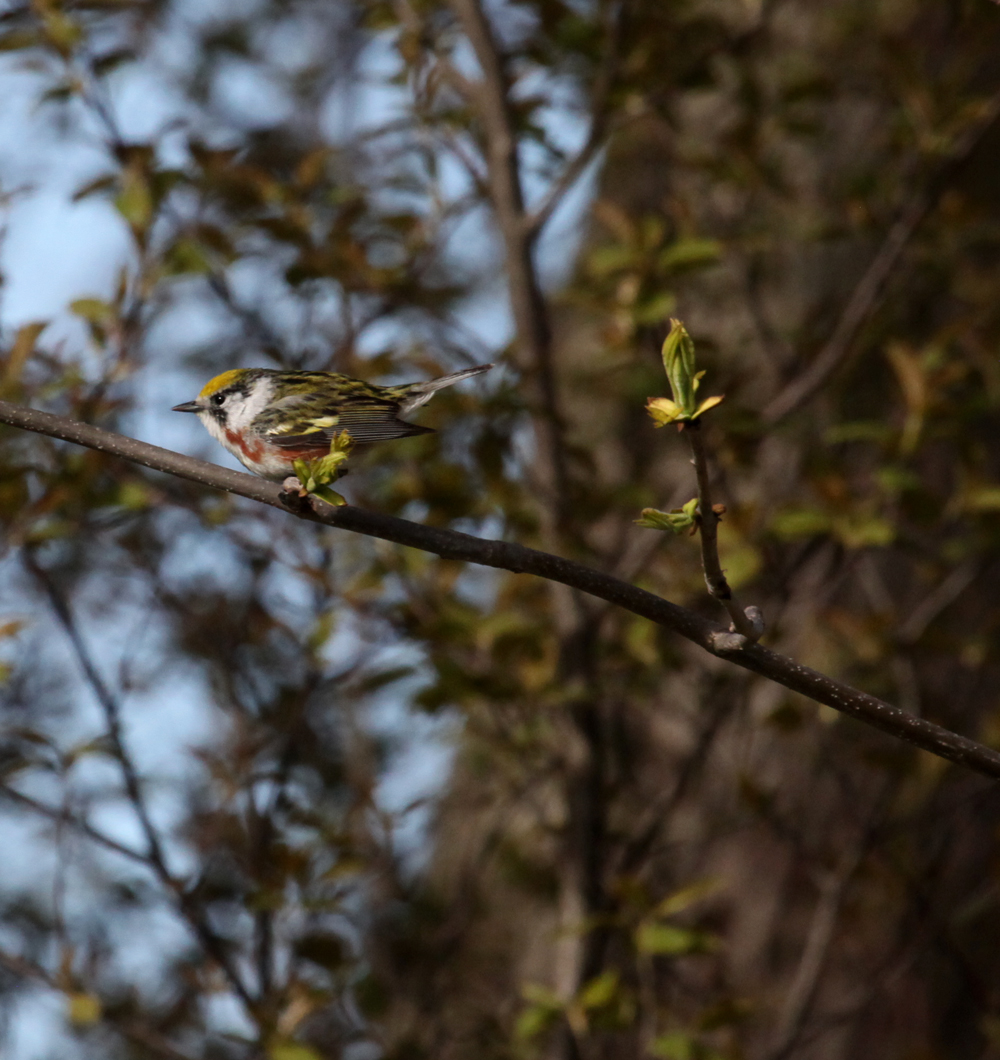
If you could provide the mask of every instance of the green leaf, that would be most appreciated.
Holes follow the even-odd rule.
[[[919,490],[922,484],[920,477],[917,473],[907,467],[896,465],[886,465],[876,470],[874,474],[875,478],[882,490],[891,495],[895,496],[901,493]],[[996,489],[999,503],[1000,501],[1000,489]]]
[[[619,984],[619,974],[613,970],[609,970],[589,981],[579,994],[578,1001],[584,1010],[594,1009],[604,1007],[614,1000]]]
[[[97,298],[88,297],[74,300],[69,305],[70,310],[78,316],[92,323],[105,324],[114,317],[114,308],[105,301]]]
[[[639,952],[667,956],[678,956],[693,953],[705,952],[711,948],[710,939],[703,932],[695,931],[669,924],[654,921],[641,923],[635,933],[635,944]]]
[[[633,247],[621,244],[611,244],[611,245],[595,248],[589,255],[587,260],[591,273],[599,277],[614,274],[635,265],[637,260],[637,253]]]
[[[845,443],[863,441],[884,442],[892,435],[892,427],[883,421],[865,420],[859,420],[842,423],[829,428],[823,434],[824,442],[831,445]]]
[[[542,1005],[533,1005],[523,1011],[519,1016],[515,1025],[515,1035],[522,1040],[529,1040],[545,1032],[556,1022],[560,1015],[559,1011]]]
[[[828,533],[832,526],[832,520],[826,513],[817,509],[805,508],[790,508],[776,513],[770,520],[770,529],[776,536],[789,540],[799,539]]]
[[[135,50],[127,48],[119,48],[105,54],[94,61],[93,66],[94,72],[99,76],[106,76],[126,63],[135,61],[137,57]]]
[[[674,422],[689,422],[722,402],[723,396],[711,397],[698,404],[695,397],[705,371],[696,372],[695,351],[693,342],[680,321],[672,319],[670,332],[662,347],[663,364],[670,384],[673,400],[662,398],[649,398],[646,409],[659,426]]]
[[[198,241],[189,237],[180,237],[170,248],[167,252],[164,259],[168,274],[173,275],[179,275],[197,273],[205,274],[212,271],[212,263],[205,247]]]
[[[128,511],[139,511],[147,509],[152,503],[153,495],[148,486],[142,482],[131,478],[121,483],[118,489],[117,504]]]
[[[102,1013],[101,1001],[96,995],[82,992],[67,993],[67,1015],[70,1022],[78,1026],[92,1025],[100,1020]]]
[[[90,181],[80,186],[73,194],[72,201],[77,202],[91,195],[112,189],[117,185],[117,177],[112,174],[108,174]]]
[[[307,483],[310,477],[309,463],[302,458],[293,460],[293,469],[303,488],[307,490]]]
[[[36,321],[21,326],[18,330],[8,355],[2,369],[2,388],[5,392],[10,385],[19,382],[21,374],[25,365],[34,352],[37,340],[42,331],[47,327],[48,321]]]
[[[966,491],[963,501],[964,510],[978,512],[996,511],[1000,510],[1000,486],[980,486]]]
[[[664,512],[649,507],[642,510],[640,519],[635,521],[638,526],[679,534],[691,529],[696,523],[698,502],[697,498],[693,498],[681,508]]]
[[[35,47],[41,43],[42,38],[37,29],[28,29],[16,29],[0,35],[0,52],[21,50]]]
[[[330,449],[328,454],[318,459],[310,461],[300,459],[293,461],[293,467],[304,491],[317,497],[334,506],[346,505],[346,500],[333,490],[326,488],[330,482],[334,481],[344,473],[341,468],[346,461],[353,446],[353,440],[348,431],[344,430],[335,435],[330,444]]]
[[[549,988],[541,984],[535,983],[526,983],[521,988],[522,997],[527,1001],[560,1011],[564,1008],[564,1004],[557,994]]]
[[[323,1060],[322,1055],[309,1046],[300,1043],[288,1041],[280,1041],[269,1046],[267,1053],[269,1060]]]
[[[53,7],[46,5],[42,7],[43,13],[43,26],[46,35],[62,55],[69,55],[74,45],[79,42],[83,34],[81,26],[75,21]]]
[[[682,269],[713,263],[721,257],[722,248],[720,243],[714,240],[704,239],[683,239],[672,244],[661,252],[659,262],[660,266],[667,269]]]
[[[344,506],[348,503],[343,496],[328,487],[318,485],[309,490],[312,495],[335,507]]]
[[[680,320],[672,319],[670,332],[662,347],[662,357],[664,366],[671,388],[674,401],[687,417],[695,412],[695,395],[700,380],[695,371],[696,362],[694,344]]]
[[[659,1036],[651,1043],[650,1051],[654,1056],[669,1060],[695,1060],[697,1044],[696,1039],[689,1034],[678,1031]]]
[[[719,405],[724,399],[724,395],[710,397],[706,399],[700,404],[692,417],[694,419],[700,416],[705,412]]]
[[[661,427],[673,422],[682,417],[683,409],[675,402],[669,399],[662,398],[649,398],[647,402],[647,410],[652,418],[656,421],[656,426]]]
[[[858,549],[868,547],[883,547],[889,544],[895,539],[896,531],[893,524],[882,516],[857,514],[840,519],[835,519],[833,525],[834,534],[848,549]]]
[[[676,309],[676,297],[668,292],[663,292],[641,302],[635,312],[635,320],[638,324],[648,326],[658,324],[669,317],[670,313]]]
[[[135,167],[130,167],[123,172],[119,192],[115,199],[115,205],[118,211],[135,231],[142,232],[148,227],[153,215],[153,200],[149,184],[144,173]]]
[[[718,891],[722,885],[721,880],[709,878],[694,883],[678,890],[664,898],[656,907],[656,915],[660,917],[669,917],[685,910]]]

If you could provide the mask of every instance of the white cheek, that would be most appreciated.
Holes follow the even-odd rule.
[[[229,429],[242,433],[248,429],[256,418],[270,403],[274,387],[272,380],[265,378],[258,381],[249,395],[234,407],[227,405],[227,425]]]

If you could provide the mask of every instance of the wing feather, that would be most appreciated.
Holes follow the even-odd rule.
[[[348,402],[340,408],[339,416],[317,417],[317,425],[311,429],[291,434],[276,430],[268,431],[268,442],[282,449],[300,449],[308,447],[327,448],[334,435],[346,429],[357,444],[364,444],[429,433],[433,433],[433,429],[404,422],[398,418],[398,402],[376,402],[369,399],[364,402]],[[336,418],[336,425],[328,423]],[[320,424],[324,418],[327,422]]]

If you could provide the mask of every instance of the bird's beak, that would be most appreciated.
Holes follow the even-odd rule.
[[[200,405],[195,401],[189,401],[173,407],[171,411],[194,413],[200,412],[202,410]]]

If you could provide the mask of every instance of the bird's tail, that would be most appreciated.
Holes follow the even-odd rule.
[[[491,363],[469,368],[424,382],[412,384],[408,389],[406,397],[400,406],[400,415],[406,415],[428,402],[435,392],[452,385],[460,381],[487,372],[495,366]]]

